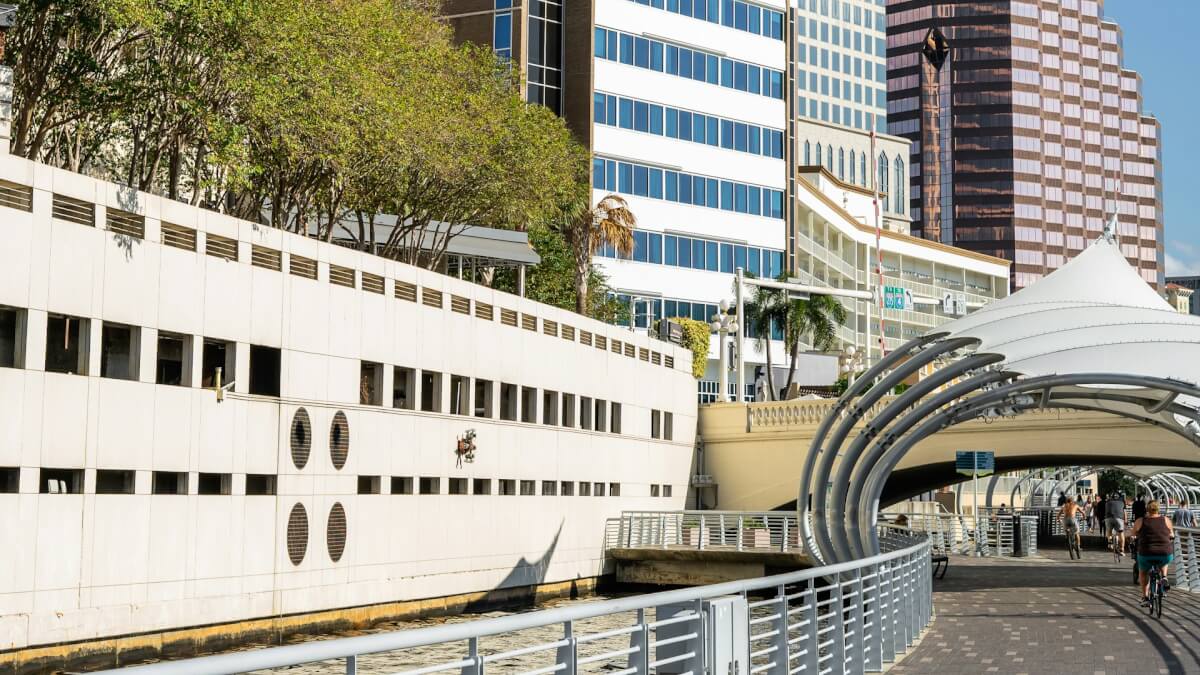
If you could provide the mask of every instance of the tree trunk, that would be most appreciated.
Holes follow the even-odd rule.
[[[576,296],[576,310],[580,315],[588,316],[588,298],[589,292],[588,283],[589,261],[585,259],[581,262],[577,257],[576,262],[575,276]]]
[[[770,328],[768,324],[766,339],[765,339],[766,365],[767,394],[766,399],[774,402],[777,398],[773,375],[773,368],[771,354]],[[737,391],[739,398],[742,393]]]
[[[798,358],[799,344],[799,339],[796,339],[793,343],[790,354],[790,365],[788,375],[785,386],[785,391],[790,391],[790,388],[793,382]]]

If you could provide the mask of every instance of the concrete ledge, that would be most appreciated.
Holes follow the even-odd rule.
[[[317,634],[367,628],[381,622],[470,613],[531,604],[552,599],[593,594],[602,579],[597,576],[567,581],[416,600],[384,603],[317,612],[261,618],[229,623],[189,627],[110,638],[40,646],[0,652],[0,675],[25,675],[67,670],[92,670],[132,665],[141,661],[194,656],[256,643],[265,646],[281,644],[290,636],[301,634]]]
[[[617,562],[616,580],[621,583],[628,583],[682,586],[695,586],[754,578],[811,567],[811,560],[800,552],[709,550],[687,548],[625,548],[607,550],[609,557]]]

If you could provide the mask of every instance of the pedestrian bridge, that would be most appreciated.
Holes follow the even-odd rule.
[[[883,506],[963,479],[954,469],[955,450],[995,450],[997,472],[1083,464],[1102,456],[1105,464],[1131,465],[1146,464],[1146,457],[1162,458],[1161,464],[1180,467],[1200,467],[1200,453],[1192,442],[1167,430],[1130,419],[1093,411],[1052,409],[1030,411],[1020,416],[967,422],[924,439],[900,461],[883,492]],[[782,507],[795,508],[798,481],[820,422],[838,405],[834,398],[748,404],[715,404],[701,407],[698,432],[703,442],[704,472],[712,476],[718,489],[702,494],[708,508],[736,511],[772,510]],[[855,428],[855,434],[896,398],[888,396],[875,403]]]

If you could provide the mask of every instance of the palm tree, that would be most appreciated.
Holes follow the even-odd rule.
[[[634,242],[633,232],[638,221],[624,198],[610,193],[595,205],[582,208],[578,216],[570,220],[563,229],[563,234],[572,250],[575,268],[576,311],[584,315],[588,314],[588,282],[592,256],[597,253],[606,245],[612,246],[619,255],[627,256],[633,254]]]
[[[766,364],[767,394],[768,400],[775,400],[776,394],[773,377],[773,367],[770,346],[770,338],[773,325],[786,325],[789,301],[785,290],[761,287],[755,287],[753,295],[744,300],[745,328],[749,333],[756,335],[755,346],[757,351],[766,353]],[[741,400],[742,392],[737,392],[736,400]],[[754,277],[751,273],[747,277]]]
[[[784,345],[790,358],[787,380],[784,389],[789,389],[794,380],[800,345],[808,337],[807,343],[820,350],[828,350],[836,346],[838,326],[846,320],[847,314],[844,306],[832,296],[814,296],[807,300],[789,299],[786,290],[756,287],[753,295],[745,301],[746,323],[756,335],[756,350],[766,352],[768,400],[776,400],[777,390],[774,385],[770,341],[772,325],[783,327]],[[777,281],[787,281],[786,272],[777,277]]]
[[[808,336],[807,342],[815,349],[825,351],[832,349],[837,345],[837,328],[846,321],[847,315],[845,307],[834,296],[818,295],[806,300],[790,300],[784,331],[785,345],[790,354],[790,365],[785,390],[789,389],[794,379],[798,357],[800,343]]]

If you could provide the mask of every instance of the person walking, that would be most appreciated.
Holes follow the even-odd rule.
[[[1085,531],[1090,533],[1092,528],[1092,512],[1093,506],[1092,502],[1089,500],[1083,502],[1082,509],[1083,519]]]
[[[1134,522],[1146,516],[1147,506],[1144,493],[1139,493],[1136,498],[1131,507],[1131,515]]]
[[[1195,528],[1195,520],[1194,515],[1190,509],[1188,500],[1184,499],[1175,510],[1172,515],[1172,524],[1178,528]]]

